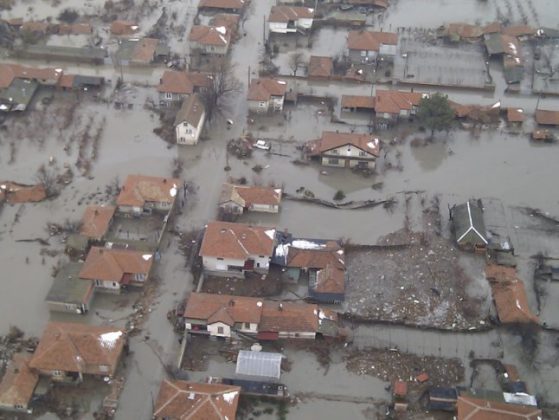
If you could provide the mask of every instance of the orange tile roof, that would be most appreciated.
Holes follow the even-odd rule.
[[[456,35],[462,38],[480,38],[483,34],[483,29],[476,25],[472,25],[464,23],[452,23],[447,25],[446,30],[447,35],[451,36]]]
[[[520,108],[507,108],[507,120],[510,122],[522,122],[526,119],[525,118],[524,110]]]
[[[26,407],[30,401],[39,379],[38,374],[29,369],[30,355],[20,353],[16,353],[8,364],[3,377],[0,383],[0,406],[5,407],[12,407],[19,406]]]
[[[219,384],[208,384],[177,380],[172,380],[164,379],[161,384],[158,396],[156,401],[153,416],[157,419],[208,420],[235,420],[240,392],[241,388],[236,386]]]
[[[398,114],[403,110],[412,110],[414,106],[418,106],[423,96],[423,93],[413,92],[405,92],[393,90],[376,90],[375,108],[375,112],[380,113]]]
[[[38,202],[44,200],[47,196],[46,191],[43,185],[24,185],[9,181],[0,182],[0,200],[5,199],[11,204],[16,204],[30,202]]]
[[[316,285],[314,288],[315,291],[321,293],[344,293],[345,289],[345,274],[344,270],[340,268],[333,264],[327,264],[325,268],[322,269],[317,272]]]
[[[58,34],[92,34],[92,26],[87,23],[77,23],[69,24],[61,23],[58,27]]]
[[[261,319],[259,326],[259,332],[317,332],[319,324],[318,311],[318,306],[313,304],[288,302],[279,302],[265,301],[263,307]]]
[[[514,25],[506,27],[502,30],[503,35],[508,35],[513,37],[528,36],[532,36],[536,34],[536,29],[533,28],[527,25]]]
[[[394,33],[386,32],[360,31],[351,31],[348,35],[347,43],[349,50],[354,50],[379,51],[381,45],[397,45],[398,41],[398,34]]]
[[[0,63],[0,88],[5,88],[10,86],[13,80],[17,78],[42,80],[57,83],[62,75],[62,70],[51,68],[40,68],[28,67],[16,64],[6,64]]]
[[[342,133],[324,131],[321,138],[307,143],[307,150],[310,155],[318,155],[328,151],[334,149],[347,145],[352,145],[368,153],[378,157],[380,149],[380,142],[376,136],[372,134]]]
[[[58,82],[58,86],[64,88],[72,88],[74,84],[75,76],[76,75],[63,74],[60,78]]]
[[[147,275],[150,271],[153,261],[153,255],[151,254],[138,251],[122,249],[108,249],[100,247],[92,247],[89,251],[79,275],[80,279],[110,281],[119,283],[126,282],[126,275],[142,274]]]
[[[31,21],[27,22],[24,22],[21,27],[21,30],[31,32],[46,33],[49,27],[49,23],[47,22]]]
[[[227,46],[230,42],[231,32],[224,26],[219,26],[219,27],[200,25],[193,26],[189,35],[189,40],[204,45]]]
[[[242,206],[247,207],[251,205],[280,205],[282,194],[282,190],[278,188],[227,184],[227,183],[223,185],[220,201],[220,204],[229,201],[233,201]]]
[[[80,234],[90,238],[101,238],[106,234],[117,207],[111,206],[104,206],[92,205],[87,207],[81,221],[81,225]]]
[[[289,246],[287,257],[287,267],[322,269],[330,265],[343,270],[345,266],[343,250],[336,241],[328,241],[323,248],[315,249],[304,249],[293,246]]]
[[[513,420],[517,419],[534,420],[539,420],[543,419],[542,412],[539,408],[531,406],[527,406],[516,404],[510,404],[503,402],[486,400],[462,396],[459,396],[457,403],[457,420]]]
[[[311,77],[331,77],[333,70],[333,60],[331,57],[319,56],[311,56],[310,59],[308,69],[308,75]]]
[[[184,318],[191,319],[204,320],[209,323],[222,322],[228,325],[232,326],[236,323],[259,323],[261,318],[263,302],[260,298],[245,297],[241,296],[221,295],[202,293],[191,293],[186,303],[184,314]]]
[[[206,228],[200,251],[200,256],[228,258],[233,259],[245,259],[250,256],[260,255],[271,256],[273,252],[275,240],[275,229],[258,226],[253,226],[246,224],[215,221],[209,223]]]
[[[125,342],[125,332],[112,326],[97,326],[74,323],[48,322],[37,348],[29,364],[31,368],[49,372],[55,371],[72,372],[79,372],[86,374],[111,376],[115,373]],[[104,372],[103,366],[107,368]]]
[[[285,23],[293,20],[304,19],[310,19],[314,18],[314,9],[305,7],[296,7],[284,5],[278,6],[272,6],[268,19],[269,22],[276,22]]]
[[[179,179],[173,178],[168,178],[139,175],[129,175],[121,189],[119,196],[117,198],[117,206],[124,206],[143,207],[146,202],[165,203],[170,203],[174,202],[180,183]]]
[[[342,108],[358,108],[375,109],[375,97],[373,96],[346,95],[342,95],[342,99],[341,104]]]
[[[559,111],[536,109],[535,119],[538,124],[545,125],[559,125]]]
[[[240,18],[240,16],[236,14],[221,13],[215,15],[210,21],[210,25],[216,27],[225,26],[233,35],[237,30],[238,25]]]
[[[157,48],[159,41],[158,39],[148,38],[143,38],[136,43],[132,55],[131,59],[137,62],[149,64],[154,60],[156,48]]]
[[[228,9],[232,9],[237,10],[242,9],[245,3],[245,0],[200,0],[198,7],[201,8],[207,8]]]
[[[110,30],[111,34],[116,35],[131,35],[139,31],[139,27],[136,22],[120,20],[116,20],[111,23]]]
[[[286,92],[287,88],[287,83],[284,81],[265,78],[258,79],[253,79],[250,84],[247,97],[249,101],[266,101],[270,100],[272,96],[284,96]]]
[[[210,73],[186,72],[180,71],[166,70],[163,74],[158,87],[158,91],[164,93],[190,94],[194,92],[195,88],[202,88],[211,86],[213,78]]]

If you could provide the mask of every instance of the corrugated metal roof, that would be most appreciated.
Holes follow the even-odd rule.
[[[281,374],[281,363],[283,355],[279,353],[247,351],[248,350],[240,350],[237,359],[236,374],[240,375],[279,379]]]

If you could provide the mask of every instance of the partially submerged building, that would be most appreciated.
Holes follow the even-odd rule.
[[[473,200],[470,200],[463,204],[453,206],[450,210],[450,218],[453,224],[453,228],[456,241],[459,247],[463,249],[475,251],[484,251],[489,243],[483,216],[482,206]]]
[[[321,138],[306,143],[305,147],[305,151],[308,157],[319,159],[322,165],[327,166],[364,169],[375,169],[376,161],[380,153],[380,140],[374,134],[341,133],[328,131],[324,131]]]
[[[197,94],[194,94],[184,99],[181,107],[176,115],[174,125],[175,127],[176,141],[178,145],[193,145],[198,143],[201,134],[203,130],[206,118],[205,106]]]
[[[535,119],[537,124],[542,126],[546,126],[559,127],[559,111],[551,110],[537,109],[535,115]]]
[[[165,106],[178,105],[186,98],[194,93],[201,93],[212,87],[213,81],[213,77],[210,73],[192,72],[177,71],[171,70],[166,70],[161,77],[158,87],[160,105]]]
[[[134,38],[130,39],[123,39],[119,40],[118,49],[115,55],[118,65],[129,65],[146,66],[156,62],[160,62],[164,61],[168,58],[170,51],[169,47],[160,40],[153,38]]]
[[[0,383],[0,410],[31,414],[32,412],[30,405],[35,389],[39,380],[38,374],[29,368],[30,355],[20,353],[16,353],[6,365],[4,374]]]
[[[393,59],[396,54],[398,42],[398,34],[387,32],[361,31],[350,31],[347,40],[348,56],[352,63],[373,63],[380,58]]]
[[[276,33],[283,34],[299,32],[306,33],[304,32],[312,28],[314,17],[314,9],[306,7],[299,7],[283,5],[272,6],[268,19],[270,33]]]
[[[333,73],[333,61],[332,57],[322,56],[311,56],[308,67],[308,78],[319,79],[327,79],[331,77]]]
[[[235,420],[241,388],[237,386],[220,384],[197,383],[188,381],[164,379],[161,383],[158,395],[153,410],[153,418],[157,420],[176,420],[180,419],[199,420],[213,419],[218,420]]]
[[[5,201],[11,204],[17,204],[33,202],[39,202],[45,200],[47,196],[46,190],[43,184],[31,185],[27,185],[18,183],[11,181],[0,182],[0,203]]]
[[[189,35],[188,39],[191,44],[193,49],[198,49],[202,54],[219,55],[225,55],[228,53],[231,41],[231,31],[225,26],[216,26],[197,25],[193,26]]]
[[[270,381],[279,380],[281,375],[281,367],[283,355],[280,353],[258,351],[240,350],[237,357],[235,374],[243,377],[265,381]]]
[[[129,175],[122,187],[116,201],[119,212],[137,215],[140,215],[144,213],[149,214],[153,211],[169,213],[173,209],[180,182],[178,179],[140,175]]]
[[[85,280],[80,278],[79,274],[82,268],[82,263],[70,263],[60,267],[54,279],[51,287],[45,299],[50,311],[61,312],[65,312],[77,314],[85,314],[89,311],[95,292],[95,287],[92,280]]]
[[[256,271],[262,273],[268,273],[270,261],[275,245],[275,229],[238,223],[221,222],[215,221],[209,223],[206,227],[199,254],[202,259],[204,270],[211,272],[232,275],[242,275],[246,272]]]
[[[202,10],[206,9],[210,11],[224,11],[232,13],[240,13],[248,2],[245,0],[200,0],[197,8]]]
[[[80,234],[95,242],[101,242],[104,238],[110,227],[117,207],[109,205],[90,205],[85,210],[80,223]]]
[[[46,327],[30,362],[29,367],[43,376],[51,377],[52,381],[81,383],[86,375],[101,377],[113,377],[116,371],[122,356],[126,341],[125,331],[109,326],[96,326],[73,323],[49,322]]]
[[[256,113],[261,113],[282,111],[283,109],[285,97],[287,89],[287,83],[282,80],[277,80],[265,78],[251,80],[248,91],[247,97],[249,110]]]
[[[497,401],[461,395],[457,401],[457,420],[475,420],[498,419],[541,420],[543,419],[542,411],[536,406],[530,406],[519,404],[511,403],[504,401]]]
[[[226,183],[223,186],[219,202],[219,206],[226,214],[239,215],[243,214],[245,211],[252,212],[278,213],[282,197],[282,188],[241,185],[237,185]]]
[[[341,104],[341,110],[344,111],[354,112],[357,111],[364,111],[372,114],[375,109],[375,96],[355,95],[342,95]]]
[[[401,118],[408,118],[415,115],[422,98],[426,96],[426,94],[418,92],[401,91],[393,90],[377,90],[375,96],[375,102],[374,104],[377,121],[383,121],[387,123],[394,122]]]

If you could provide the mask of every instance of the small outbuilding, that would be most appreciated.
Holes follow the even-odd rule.
[[[240,350],[237,359],[236,374],[248,377],[257,378],[261,380],[279,380],[281,373],[281,364],[283,355],[279,353],[255,351]]]
[[[456,241],[459,247],[464,249],[477,251],[480,250],[485,250],[488,244],[488,239],[483,216],[483,211],[480,204],[474,200],[470,200],[463,204],[453,206],[450,210],[450,216],[453,226]]]

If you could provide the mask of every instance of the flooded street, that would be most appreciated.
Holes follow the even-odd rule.
[[[559,286],[551,281],[543,285],[544,293],[537,292],[534,275],[536,253],[559,259],[559,232],[525,210],[537,209],[550,218],[559,218],[559,198],[555,186],[559,153],[558,144],[536,144],[527,138],[535,124],[530,118],[520,135],[512,135],[503,123],[476,131],[457,127],[417,146],[427,135],[412,124],[377,132],[384,145],[374,173],[369,176],[304,161],[300,146],[327,131],[367,133],[372,117],[341,114],[341,95],[371,95],[390,86],[339,82],[321,82],[285,77],[290,90],[306,95],[333,99],[332,110],[324,100],[286,105],[284,113],[272,116],[249,116],[246,96],[250,79],[257,78],[265,52],[263,22],[275,0],[252,0],[247,18],[229,55],[241,87],[221,114],[208,124],[203,140],[193,147],[167,143],[153,131],[161,126],[156,87],[167,66],[119,67],[112,63],[93,65],[15,59],[0,50],[1,63],[62,67],[66,73],[105,77],[107,84],[101,95],[55,91],[52,103],[45,105],[39,95],[26,113],[3,115],[0,137],[0,179],[32,184],[41,165],[59,172],[71,168],[74,176],[56,198],[37,203],[5,204],[0,210],[0,263],[4,269],[0,299],[0,335],[5,335],[15,325],[29,336],[40,336],[48,321],[65,321],[122,327],[135,310],[138,292],[96,295],[94,309],[85,316],[50,313],[44,298],[52,284],[51,270],[61,261],[68,261],[62,236],[50,236],[47,224],[79,221],[87,205],[105,203],[115,198],[105,192],[116,179],[121,184],[129,173],[171,177],[177,160],[184,164],[179,177],[194,189],[163,239],[154,278],[158,284],[140,333],[130,339],[131,354],[123,371],[127,378],[116,419],[151,419],[158,389],[168,367],[176,368],[180,349],[179,338],[166,316],[196,286],[175,232],[198,230],[217,217],[217,205],[223,182],[244,178],[249,184],[280,187],[294,197],[302,187],[320,200],[333,201],[337,192],[343,192],[345,201],[394,200],[394,206],[351,210],[330,208],[285,198],[278,214],[248,213],[237,221],[278,228],[303,238],[340,239],[355,245],[377,245],[382,238],[408,227],[421,230],[422,208],[417,202],[439,198],[443,237],[451,240],[448,207],[479,197],[486,207],[488,229],[507,238],[514,245],[519,275],[524,282],[529,304],[547,329],[537,329],[538,346],[531,355],[524,347],[521,333],[511,328],[490,326],[487,331],[449,332],[384,324],[351,324],[354,349],[394,349],[414,355],[458,358],[466,369],[465,386],[473,373],[471,359],[493,359],[516,365],[531,391],[548,404],[559,404],[558,332],[559,328]],[[293,365],[282,377],[296,403],[289,407],[288,419],[366,419],[381,416],[379,403],[391,400],[386,381],[370,376],[347,371],[343,349],[333,349],[328,369],[323,367],[312,353],[286,346],[284,353]],[[497,19],[524,20],[531,25],[557,27],[558,0],[501,0],[464,2],[460,0],[392,0],[385,14],[374,14],[372,29],[389,31],[404,27],[433,29],[450,22],[487,23]],[[192,54],[186,41],[197,12],[198,0],[154,2],[153,8],[131,8],[118,17],[138,20],[141,30],[138,35],[146,35],[160,17],[163,6],[176,23],[167,38],[172,51],[187,63]],[[458,103],[488,105],[500,101],[502,107],[521,107],[532,113],[536,106],[559,109],[559,98],[509,93],[499,66],[490,69],[496,86],[493,93],[444,88],[416,88],[427,93],[442,92]],[[76,8],[84,15],[101,15],[105,1],[16,1],[11,10],[1,11],[0,18],[44,19],[57,16],[64,8]],[[346,47],[346,29],[325,27],[313,42],[312,55],[336,55]],[[255,149],[250,158],[239,159],[226,151],[227,141],[249,134],[272,143],[271,153]],[[219,356],[210,359],[207,372],[187,372],[189,379],[202,381],[208,376],[233,376],[235,365]],[[100,134],[97,148],[79,149],[90,128]],[[471,256],[477,260],[468,268],[482,281],[483,256]],[[90,170],[77,166],[80,155],[88,155]],[[290,72],[285,54],[279,58],[282,70]],[[117,90],[117,80],[122,74],[124,85]],[[94,418],[91,411],[79,418]],[[57,418],[49,412],[40,418]],[[107,29],[99,36],[108,40]],[[408,91],[411,86],[393,86]]]

